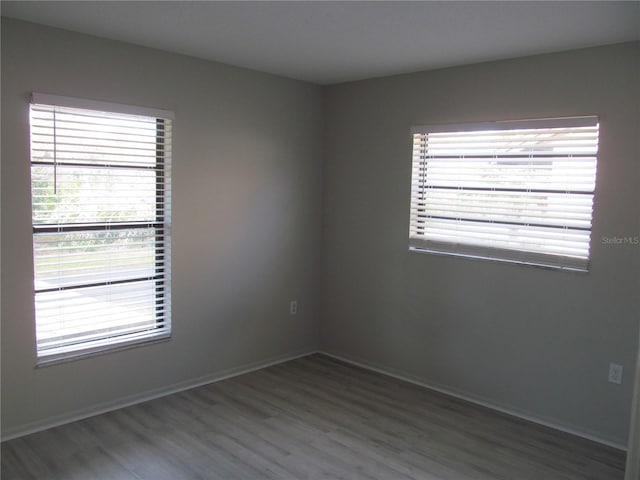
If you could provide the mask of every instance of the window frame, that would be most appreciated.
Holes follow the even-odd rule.
[[[116,161],[103,160],[99,163],[66,161],[63,166],[81,170],[128,171],[153,171],[155,178],[155,216],[154,220],[110,221],[36,223],[35,218],[35,207],[32,207],[32,256],[34,264],[35,343],[36,365],[43,366],[166,340],[171,336],[171,166],[173,113],[166,110],[38,93],[32,93],[29,112],[35,109],[75,109],[79,112],[92,112],[96,117],[107,119],[109,115],[118,114],[131,115],[131,119],[145,117],[147,122],[155,121],[155,164],[148,166],[118,165]],[[153,276],[133,277],[116,280],[107,279],[92,283],[60,284],[47,288],[36,288],[37,272],[36,240],[38,236],[79,232],[102,232],[106,234],[118,231],[143,231],[153,229],[151,247],[153,251]],[[123,334],[125,327],[116,328],[114,332],[99,334],[95,323],[88,318],[82,334],[70,335],[71,341],[53,341],[51,347],[41,347],[38,335],[38,298],[44,294],[57,292],[63,297],[62,292],[94,288],[110,288],[117,285],[138,284],[151,281],[154,297],[149,300],[155,304],[151,320],[155,319],[155,326],[131,328],[135,324],[133,312],[129,312],[126,327],[131,330]],[[55,172],[60,164],[56,161],[34,161],[34,128],[30,123],[30,150],[31,179],[33,183],[33,166],[53,166],[55,186]],[[86,148],[99,137],[89,135],[80,146]],[[89,340],[80,341],[80,335],[93,333],[94,337]],[[54,112],[52,123],[55,150],[56,120]],[[33,190],[31,194],[32,205],[35,197]],[[65,302],[59,298],[57,302]]]
[[[590,267],[597,166],[599,153],[599,118],[595,116],[583,116],[579,117],[568,117],[471,123],[415,126],[411,128],[412,144],[412,164],[409,227],[409,250],[415,252],[535,266],[553,269],[587,272]],[[465,159],[465,155],[429,154],[424,145],[425,138],[430,134],[458,135],[465,134],[485,134],[489,135],[493,132],[503,132],[508,133],[527,130],[565,129],[569,131],[586,127],[595,129],[595,152],[591,154],[567,154],[566,158],[581,158],[593,157],[593,183],[589,190],[572,191],[560,189],[541,193],[552,195],[584,195],[585,200],[590,195],[589,220],[588,228],[576,228],[569,226],[530,225],[525,222],[518,224],[521,228],[558,229],[562,228],[567,232],[579,230],[588,231],[587,250],[585,259],[570,255],[552,254],[533,250],[529,251],[521,248],[507,248],[491,245],[488,232],[483,239],[478,233],[478,240],[456,241],[451,237],[446,241],[436,239],[437,235],[429,233],[426,219],[431,217],[427,205],[429,191],[444,187],[436,185],[428,185],[428,168],[429,158],[434,164],[445,159]],[[458,225],[465,235],[463,224],[482,221],[460,216],[456,217],[455,207],[450,207],[452,214],[448,220],[454,225]],[[494,193],[502,189],[465,186],[461,180],[458,185],[446,187],[459,192],[486,190]],[[503,189],[506,192],[537,194],[538,190],[521,186]],[[537,160],[545,157],[532,151],[521,154],[522,159],[526,155]],[[509,156],[497,154],[494,158],[498,164]],[[487,223],[499,225],[501,221],[487,221]],[[565,158],[563,154],[556,154],[557,157]],[[418,141],[422,141],[422,146],[417,146]],[[495,194],[494,200],[501,197]],[[432,201],[436,194],[432,193]]]

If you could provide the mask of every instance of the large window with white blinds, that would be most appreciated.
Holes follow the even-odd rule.
[[[38,364],[46,363],[145,342],[168,338],[171,332],[170,213],[171,112],[34,93],[30,107],[31,169],[36,345]]]
[[[598,117],[574,117],[551,119],[417,127],[412,128],[413,142],[412,175],[410,210],[409,247],[415,251],[488,259],[580,271],[588,271],[598,148]]]

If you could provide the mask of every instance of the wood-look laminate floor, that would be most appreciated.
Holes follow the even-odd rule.
[[[527,422],[320,355],[313,355],[244,375],[2,443],[1,480],[92,480],[275,479],[496,480],[622,480],[625,454],[617,450]]]

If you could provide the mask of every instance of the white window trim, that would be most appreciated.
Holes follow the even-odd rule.
[[[126,114],[160,118],[171,120],[175,120],[175,115],[172,111],[140,106],[136,106],[124,104],[79,98],[39,93],[34,92],[31,96],[31,104],[38,104],[74,108]]]

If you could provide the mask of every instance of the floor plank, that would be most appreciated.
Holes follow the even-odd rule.
[[[108,480],[176,480],[205,479],[271,480],[318,479],[379,480],[621,480],[624,476],[624,452],[481,407],[321,355],[313,355],[251,373],[2,443],[1,475],[2,480]]]

